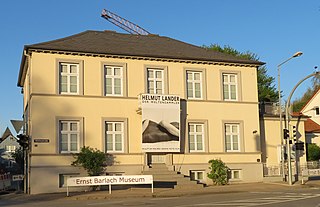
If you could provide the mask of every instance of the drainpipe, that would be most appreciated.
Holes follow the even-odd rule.
[[[24,49],[24,56],[28,57],[27,58],[27,70],[26,75],[28,79],[28,92],[26,100],[28,104],[27,110],[26,112],[28,116],[26,121],[27,123],[27,131],[24,132],[28,135],[29,135],[30,129],[30,101],[31,89],[30,74],[31,66],[30,68],[31,62],[31,55],[29,55]],[[28,152],[28,150],[30,150],[30,145],[29,148],[25,152],[25,178],[24,182],[25,186],[24,185],[24,190],[26,194],[30,194],[30,155]],[[24,130],[26,130],[25,128]],[[24,104],[25,106],[25,103]]]

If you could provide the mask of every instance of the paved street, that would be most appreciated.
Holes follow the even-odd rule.
[[[70,207],[99,207],[106,206],[110,207],[129,206],[160,207],[164,206],[181,207],[193,207],[228,206],[232,207],[239,206],[247,207],[252,206],[270,206],[274,207],[287,206],[293,207],[297,206],[302,207],[313,207],[320,206],[320,182],[315,183],[309,183],[309,185],[301,186],[303,185],[288,186],[284,184],[265,184],[261,183],[255,184],[247,184],[213,187],[209,187],[201,192],[197,191],[182,192],[173,190],[166,190],[156,189],[155,194],[151,195],[149,189],[138,189],[114,191],[113,195],[109,196],[107,192],[98,192],[82,193],[78,194],[74,193],[70,198],[63,194],[57,194],[37,195],[33,196],[27,195],[4,195],[0,196],[0,206],[22,206],[26,207],[37,206],[53,207],[57,206]]]

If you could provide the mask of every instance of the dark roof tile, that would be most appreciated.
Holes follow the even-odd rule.
[[[222,62],[260,65],[264,64],[262,62],[244,59],[223,53],[206,49],[170,38],[156,35],[137,35],[118,33],[111,31],[86,31],[81,33],[67,37],[51,41],[30,45],[26,45],[24,49],[40,49],[58,51],[64,51],[79,52],[101,54],[131,56],[144,57],[163,58],[189,60]]]

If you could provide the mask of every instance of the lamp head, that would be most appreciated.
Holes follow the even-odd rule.
[[[296,52],[292,57],[298,57],[302,55],[303,53],[300,51]]]

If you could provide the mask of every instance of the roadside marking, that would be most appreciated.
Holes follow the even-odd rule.
[[[174,206],[177,207],[181,207],[202,206],[235,206],[240,207],[258,206],[275,204],[289,202],[300,200],[303,200],[311,198],[320,197],[320,194],[313,194],[308,196],[304,196],[300,193],[299,196],[289,193],[291,195],[286,195],[274,197],[259,198],[247,199],[240,200],[226,201],[217,202],[203,203],[193,204]]]
[[[180,197],[162,197],[160,198],[153,198],[150,200],[167,200],[176,199]]]
[[[98,205],[113,204],[121,203],[124,201],[107,201],[105,202],[93,203],[89,203],[86,205],[91,206]]]

